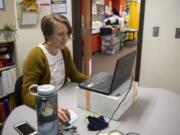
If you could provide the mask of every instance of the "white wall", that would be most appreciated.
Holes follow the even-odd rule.
[[[14,0],[15,11],[16,21],[18,37],[16,41],[17,51],[17,57],[18,75],[21,75],[22,73],[22,68],[23,62],[31,49],[35,47],[40,43],[44,41],[44,39],[41,32],[40,25],[41,18],[46,14],[47,14],[47,10],[46,12],[41,11],[40,13],[39,20],[37,26],[32,27],[20,28],[18,24],[17,17],[16,2],[20,0]],[[71,0],[67,0],[67,14],[65,14],[70,21],[71,23],[72,21],[71,2]],[[71,41],[69,42],[68,43],[68,48],[69,46],[71,53],[72,51],[72,41]],[[39,0],[39,2],[44,2],[44,0]],[[48,1],[50,0],[45,0]]]
[[[175,30],[178,26],[180,29],[180,23],[179,10],[180,0],[146,0],[145,10],[144,29],[143,37],[142,54],[141,66],[140,77],[140,86],[151,87],[155,87],[168,89],[177,93],[180,94],[180,39],[175,39]],[[154,26],[159,26],[160,30],[159,37],[152,37],[152,27]]]

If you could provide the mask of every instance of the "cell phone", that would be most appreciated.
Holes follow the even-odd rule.
[[[38,133],[39,132],[28,123],[29,122],[24,121],[22,122],[21,122],[15,125],[14,127],[20,134],[21,135],[37,135]]]

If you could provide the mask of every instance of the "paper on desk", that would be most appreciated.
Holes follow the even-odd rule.
[[[69,109],[70,115],[70,119],[69,123],[72,124],[76,121],[78,117],[76,113],[74,111],[70,110]]]

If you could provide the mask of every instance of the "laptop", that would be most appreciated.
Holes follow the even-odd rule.
[[[79,86],[80,88],[92,91],[97,92],[108,95],[110,94],[126,81],[127,81],[131,74],[131,72],[133,65],[136,54],[136,51],[134,51],[122,57],[117,60],[115,70],[113,75],[110,74],[105,72],[101,72],[92,77],[85,81],[79,84]]]

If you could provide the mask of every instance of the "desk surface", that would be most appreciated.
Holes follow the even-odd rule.
[[[142,135],[180,135],[180,129],[179,127],[180,123],[180,116],[179,118],[180,110],[180,96],[167,90],[151,88],[147,88],[139,87],[138,90],[138,98],[135,104],[121,117],[119,121],[111,121],[109,128],[108,128],[101,133],[106,132],[113,130],[120,130],[125,133],[130,132],[136,132]],[[87,126],[84,121],[84,116],[90,113],[77,107],[76,97],[77,99],[77,91],[75,83],[71,83],[63,89],[58,93],[58,99],[59,105],[66,106],[76,112],[78,116],[78,120],[73,124],[78,127],[78,131],[80,135],[94,135],[97,133],[94,131],[88,131]],[[31,124],[37,129],[36,119],[36,111],[24,105],[23,105],[15,109],[14,109],[6,121],[3,130],[2,135],[14,135],[18,134],[13,127],[17,123],[23,121],[27,121]]]

